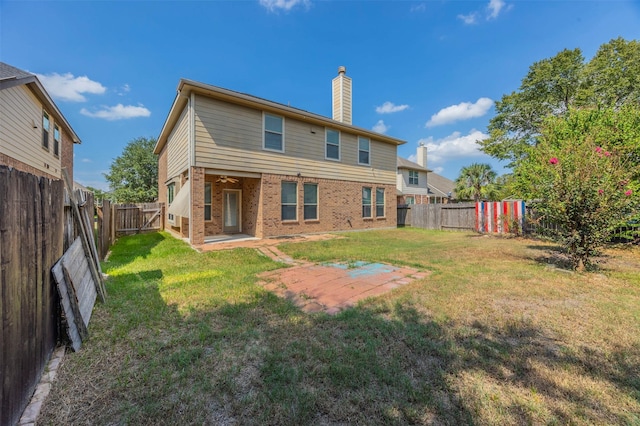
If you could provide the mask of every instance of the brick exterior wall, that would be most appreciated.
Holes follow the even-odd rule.
[[[0,154],[0,165],[5,165],[13,168],[17,170],[25,172],[38,176],[59,180],[61,177],[50,174],[42,171],[34,167],[1,153]]]
[[[74,144],[72,139],[70,135],[65,131],[61,131],[61,144],[60,151],[61,167],[67,168],[67,172],[72,183],[74,178],[73,169],[74,160],[73,156],[74,148]]]
[[[408,194],[406,195],[398,196],[397,199],[398,204],[407,204],[407,197],[413,197],[414,199],[414,204],[429,204],[430,200],[428,195],[416,195]]]
[[[396,188],[395,184],[385,185],[335,180],[264,174],[262,180],[262,228],[261,237],[269,237],[282,235],[327,232],[342,230],[348,230],[382,228],[397,227],[397,211]],[[297,212],[298,219],[294,221],[281,221],[281,181],[289,181],[298,183]],[[303,183],[318,183],[318,220],[304,221]],[[362,218],[362,187],[372,187],[372,210],[373,218]],[[385,188],[385,217],[375,218],[375,188]]]
[[[162,202],[168,205],[167,201],[167,188],[165,183],[167,180],[167,149],[166,145],[160,153],[158,159],[158,202]],[[165,223],[167,222],[167,218],[165,216]]]
[[[205,169],[201,167],[190,167],[190,179],[188,183],[192,186],[190,189],[192,208],[191,216],[189,223],[189,233],[190,243],[194,245],[203,244],[205,235],[204,206],[204,195]]]
[[[285,235],[379,228],[391,228],[397,225],[397,205],[395,185],[379,185],[328,179],[302,178],[295,176],[264,174],[262,179],[236,177],[237,182],[215,182],[220,176],[204,174],[204,169],[193,167],[191,171],[191,201],[193,205],[193,230],[190,240],[192,244],[202,244],[205,237],[223,234],[223,200],[224,190],[241,190],[241,233],[261,238]],[[281,183],[284,181],[296,182],[298,186],[297,207],[298,220],[293,221],[281,221]],[[318,185],[318,220],[304,220],[304,183],[313,183]],[[364,186],[372,188],[372,218],[362,218],[362,190]],[[204,193],[205,181],[212,184],[211,220],[204,221]],[[385,217],[376,217],[376,188],[385,188]],[[181,229],[172,227],[173,231],[188,237],[189,220],[183,219]]]

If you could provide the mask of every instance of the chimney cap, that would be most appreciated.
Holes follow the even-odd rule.
[[[346,72],[346,67],[344,66],[339,66],[338,71],[339,74],[345,74]]]

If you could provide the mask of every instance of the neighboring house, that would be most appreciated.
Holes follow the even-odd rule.
[[[446,203],[451,201],[455,196],[454,191],[455,183],[446,178],[435,173],[427,168],[427,147],[421,143],[417,150],[417,163],[400,157],[397,158],[397,203],[400,205]]]
[[[154,151],[159,157],[159,201],[167,203],[166,228],[194,244],[201,244],[211,237],[228,234],[241,233],[261,238],[294,234],[370,228],[391,228],[397,225],[395,191],[397,146],[404,141],[351,125],[351,80],[340,66],[339,74],[333,81],[333,119],[253,96],[185,79],[179,81],[176,97],[160,134]]]
[[[455,182],[445,177],[430,171],[428,175],[429,203],[446,203],[450,202],[456,198],[455,189]]]
[[[67,168],[69,177],[73,182],[73,143],[82,143],[72,128],[48,94],[36,76],[4,63],[0,62],[0,165],[6,165],[35,175],[58,179],[62,179],[61,168]]]
[[[430,171],[426,167],[426,156],[427,148],[422,144],[418,147],[417,154],[417,163],[405,159],[400,157],[397,158],[397,204],[425,204],[429,203],[429,192],[427,184],[427,176]]]

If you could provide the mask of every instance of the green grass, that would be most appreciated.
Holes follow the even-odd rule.
[[[90,325],[90,338],[79,352],[67,356],[39,421],[43,424],[586,424],[640,424],[640,253],[638,249],[609,251],[598,273],[576,274],[557,268],[559,249],[546,243],[517,239],[482,237],[472,234],[403,229],[342,234],[343,238],[327,241],[281,244],[279,248],[291,256],[317,262],[362,260],[407,265],[431,271],[430,276],[336,315],[306,314],[255,284],[259,272],[282,267],[254,250],[244,249],[200,254],[164,233],[120,238],[102,269],[109,274],[107,303],[96,307]]]

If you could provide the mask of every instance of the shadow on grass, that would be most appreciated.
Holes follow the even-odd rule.
[[[640,346],[619,347],[606,353],[590,347],[569,347],[525,320],[513,321],[502,327],[478,321],[469,325],[431,317],[407,302],[374,301],[335,315],[309,314],[255,285],[241,301],[222,301],[208,308],[195,308],[185,313],[166,303],[159,290],[165,277],[161,269],[151,268],[121,275],[107,284],[111,296],[107,305],[100,305],[92,318],[91,339],[80,352],[69,359],[43,412],[45,424],[368,424],[534,424],[545,423],[634,424],[640,418],[611,405],[602,395],[613,389],[640,403]],[[163,238],[145,237],[147,253]],[[604,387],[592,391],[583,384],[599,381]],[[209,285],[218,286],[217,278],[212,278]],[[264,261],[257,258],[246,263]]]

